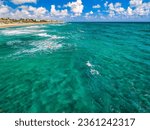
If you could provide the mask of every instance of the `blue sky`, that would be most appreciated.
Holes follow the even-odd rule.
[[[55,19],[67,21],[150,21],[150,1],[148,0],[0,0],[0,17],[4,17],[17,18],[17,19],[22,18],[26,18],[45,19]]]

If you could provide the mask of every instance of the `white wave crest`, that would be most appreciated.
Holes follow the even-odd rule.
[[[37,34],[38,36],[45,37],[51,37],[51,35],[49,35],[46,33],[41,33]]]
[[[49,24],[49,26],[65,26],[71,24],[69,23],[62,23],[58,24]]]
[[[2,30],[1,32],[2,34],[7,36],[18,35],[27,34],[31,34],[39,32],[45,32],[45,30],[38,30],[34,29],[36,30],[32,29],[33,30],[27,29],[17,29],[15,30]]]
[[[29,45],[34,46],[30,49],[26,49],[19,51],[13,55],[17,55],[29,53],[43,52],[51,50],[56,50],[62,47],[62,44],[59,44],[55,42],[53,42],[49,40],[43,40],[45,41],[33,42]]]
[[[86,64],[90,69],[90,73],[93,75],[99,75],[100,74],[98,70],[95,69],[95,65],[91,65],[93,64],[89,62],[91,61],[87,61]]]
[[[96,69],[91,69],[90,71],[92,75],[99,75],[99,71],[95,70]]]
[[[53,40],[62,39],[66,38],[65,37],[54,35],[50,35],[46,33],[40,33],[35,35],[38,35],[36,36],[45,37],[49,37]]]
[[[42,25],[38,25],[40,26],[34,25],[32,26],[23,27],[26,28],[31,29],[38,28],[42,28],[46,26]]]
[[[88,67],[92,67],[93,66],[88,60],[86,64]]]
[[[19,44],[23,41],[18,40],[12,40],[14,41],[9,41],[5,44],[7,45],[10,46],[12,46],[16,44]]]
[[[64,39],[64,37],[55,35],[53,35],[52,34],[51,39]]]

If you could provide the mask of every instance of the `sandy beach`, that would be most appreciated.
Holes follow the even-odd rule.
[[[41,24],[39,25],[44,24],[59,24],[56,22],[41,22],[39,23],[20,23],[6,24],[1,24],[0,22],[0,28],[14,27],[19,26],[23,26],[36,25]]]

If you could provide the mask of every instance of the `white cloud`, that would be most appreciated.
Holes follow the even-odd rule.
[[[9,12],[9,7],[5,5],[0,5],[0,17],[1,17],[5,14]]]
[[[146,2],[148,3],[142,3],[142,4],[137,6],[133,11],[134,14],[137,15],[141,16],[150,15],[150,2]]]
[[[43,16],[47,14],[45,13],[49,12],[43,7],[38,7],[38,8],[30,6],[20,6],[19,8],[21,9],[21,13],[22,12],[25,14],[31,14],[37,17],[40,16],[38,17]]]
[[[115,16],[115,12],[111,10],[109,12],[109,16],[111,17]]]
[[[25,18],[41,19],[48,19],[51,18],[47,15],[49,15],[48,9],[47,11],[44,7],[40,7],[24,6],[20,6],[15,9],[12,8],[5,5],[0,5],[0,17],[7,17],[16,19]]]
[[[93,11],[91,11],[85,14],[90,15],[94,14]]]
[[[133,15],[133,11],[129,6],[127,9],[127,15],[132,16]]]
[[[121,3],[118,2],[114,4],[112,3],[109,4],[108,7],[109,16],[112,17],[116,15],[118,15],[125,14],[125,10],[122,6],[121,8]]]
[[[118,7],[120,8],[116,8],[115,12],[118,14],[123,14],[124,16],[125,10],[123,7]]]
[[[88,13],[92,15],[93,13],[93,11],[91,11]]]
[[[98,3],[97,5],[95,5],[91,8],[93,8],[97,9],[101,7]]]
[[[129,2],[132,7],[136,7],[142,4],[142,0],[130,0],[130,2]]]
[[[91,11],[87,13],[86,12],[85,17],[89,17],[90,15],[94,14],[93,11]]]
[[[36,9],[35,14],[36,15],[38,16],[45,15],[47,11],[44,7],[40,7]]]
[[[117,7],[121,7],[121,3],[117,2],[117,4],[116,2],[114,6],[117,8]]]
[[[105,6],[108,7],[106,11],[107,13],[108,11],[109,16],[112,17],[116,17],[120,18],[118,17],[127,18],[140,18],[140,16],[150,16],[150,2],[144,2],[141,0],[131,0],[129,1],[129,5],[126,9],[122,7],[121,3],[117,2],[118,3],[109,3],[111,4],[106,3]]]
[[[56,10],[55,5],[51,5],[51,9],[50,12],[52,16],[62,16],[63,17],[68,15],[68,13],[67,9],[61,10]]]
[[[108,5],[109,9],[110,10],[114,10],[114,6],[113,3],[111,3]]]
[[[130,3],[130,7],[127,8],[127,15],[132,16],[132,15],[137,16],[144,16],[148,15],[146,16],[150,15],[150,2],[144,2],[143,4],[143,0],[130,0],[129,5]]]
[[[84,7],[81,0],[77,0],[76,2],[70,2],[65,5],[65,7],[70,7],[72,12],[73,12],[75,16],[80,16],[82,14]]]
[[[124,20],[130,19],[134,20],[135,19],[140,19],[138,18],[145,19],[143,18],[149,19],[150,17],[150,2],[143,2],[143,0],[129,0],[129,6],[125,8],[122,4],[118,2],[116,3],[109,3],[107,0],[104,4],[105,9],[100,11],[100,5],[98,4],[93,6],[93,8],[97,8],[97,12],[94,14],[93,10],[84,14],[83,13],[83,17],[81,15],[83,12],[84,6],[82,2],[82,0],[75,0],[74,2],[70,2],[63,6],[57,5],[51,5],[51,7],[50,11],[43,7],[37,7],[29,6],[25,5],[12,7],[5,4],[8,2],[2,2],[2,0],[0,0],[0,17],[8,17],[17,19],[22,18],[44,19],[59,19],[57,20],[64,18],[68,20],[68,19],[73,20],[83,19],[86,17],[87,20],[93,20],[94,17],[97,21],[102,19],[109,20],[115,20],[126,19]],[[8,0],[10,1],[14,1],[12,2],[16,4],[31,3],[35,3],[38,1],[36,0]],[[81,17],[76,18],[78,17],[76,16],[81,16]],[[69,16],[71,17],[66,17]]]
[[[36,3],[38,1],[36,0],[11,0],[12,3],[17,4],[32,3]]]
[[[108,2],[107,0],[104,4],[104,7],[107,7],[108,6]]]

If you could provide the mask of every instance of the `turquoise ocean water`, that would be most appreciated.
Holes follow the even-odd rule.
[[[40,25],[21,27],[16,27],[0,29],[0,112],[150,112],[150,23],[64,23],[66,24],[48,25]]]

